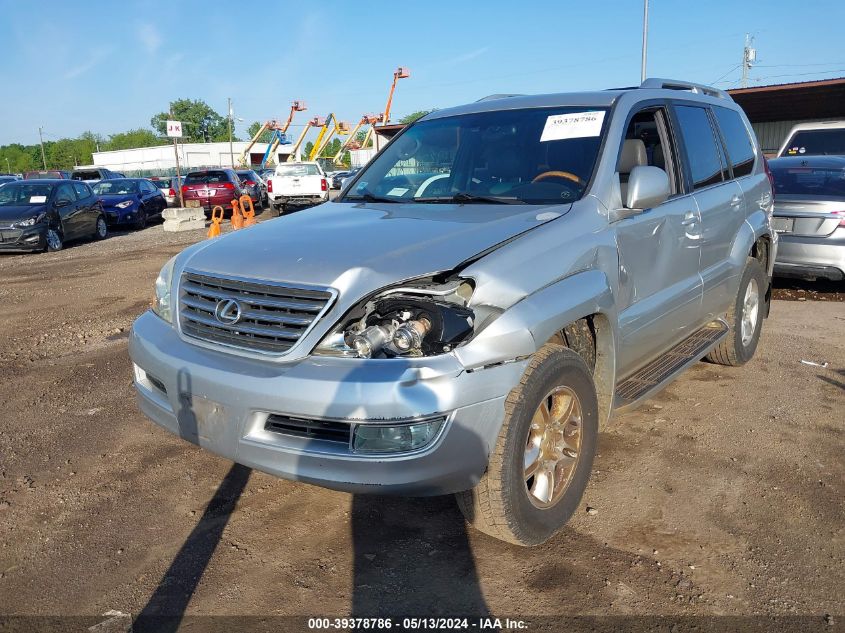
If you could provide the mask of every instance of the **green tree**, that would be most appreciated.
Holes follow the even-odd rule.
[[[303,158],[307,158],[311,153],[314,147],[314,146],[313,142],[309,141],[305,144],[305,147],[303,153]]]
[[[261,122],[255,121],[249,127],[247,131],[248,136],[250,140],[256,135],[261,128],[263,124]],[[271,138],[271,133],[269,130],[265,130],[256,142],[269,143]]]
[[[422,110],[416,111],[404,116],[399,119],[399,123],[406,125],[412,123],[422,117],[436,110],[433,107],[432,109]]]
[[[166,120],[177,120],[183,122],[183,142],[204,142],[227,141],[229,137],[227,119],[218,113],[202,100],[180,99],[170,102],[170,112],[159,112],[151,118],[151,126],[162,136],[166,136]]]
[[[145,128],[138,128],[131,130],[111,135],[108,141],[101,144],[101,150],[108,151],[157,146],[169,143],[168,138],[164,138]]]

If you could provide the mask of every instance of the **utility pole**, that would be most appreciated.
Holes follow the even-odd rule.
[[[644,0],[643,28],[642,43],[641,74],[641,83],[645,81],[646,77],[647,53],[648,29],[648,18],[649,0]]]
[[[227,98],[228,104],[228,131],[229,135],[230,155],[230,160],[232,168],[234,169],[233,147],[232,136],[233,114],[232,107],[231,98]]]
[[[41,151],[43,167],[46,172],[47,166],[43,142],[42,127],[39,126],[38,131],[39,129],[39,134]]]
[[[5,160],[7,164],[7,172],[10,173],[11,173],[11,171],[10,162],[8,157],[5,157]]]
[[[742,67],[741,87],[746,88],[748,84],[749,74],[751,67],[756,61],[756,50],[752,46],[755,37],[746,34],[745,39],[745,43],[743,52]]]

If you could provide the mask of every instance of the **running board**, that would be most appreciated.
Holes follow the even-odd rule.
[[[728,334],[728,326],[723,320],[716,320],[693,333],[679,344],[616,385],[615,396],[615,409],[629,406],[656,391],[677,374],[702,358]]]

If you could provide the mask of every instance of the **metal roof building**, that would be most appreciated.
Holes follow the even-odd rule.
[[[764,153],[776,153],[794,124],[803,122],[814,121],[845,120],[845,78],[751,87],[727,91],[746,113],[755,131]]]
[[[99,152],[93,153],[93,164],[123,173],[142,172],[148,175],[170,173],[176,168],[174,149],[172,144],[151,147]],[[232,167],[232,156],[236,165],[242,152],[246,149],[248,142],[237,141],[232,143],[232,153],[228,142],[178,144],[179,160],[180,167],[183,172],[202,167]],[[267,143],[256,143],[251,149],[247,162],[254,165],[259,164],[267,148]],[[276,153],[276,162],[286,160],[292,149],[292,145],[280,145]]]

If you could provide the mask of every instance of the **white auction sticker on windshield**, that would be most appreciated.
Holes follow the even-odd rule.
[[[540,141],[544,142],[548,141],[590,137],[596,137],[600,134],[605,112],[600,110],[554,115],[548,117],[543,130]]]
[[[42,195],[38,196],[31,196],[29,200],[29,204],[34,204],[45,203],[47,199],[47,197]]]
[[[386,194],[389,196],[402,196],[408,192],[410,190],[406,188],[396,187],[392,189]]]

